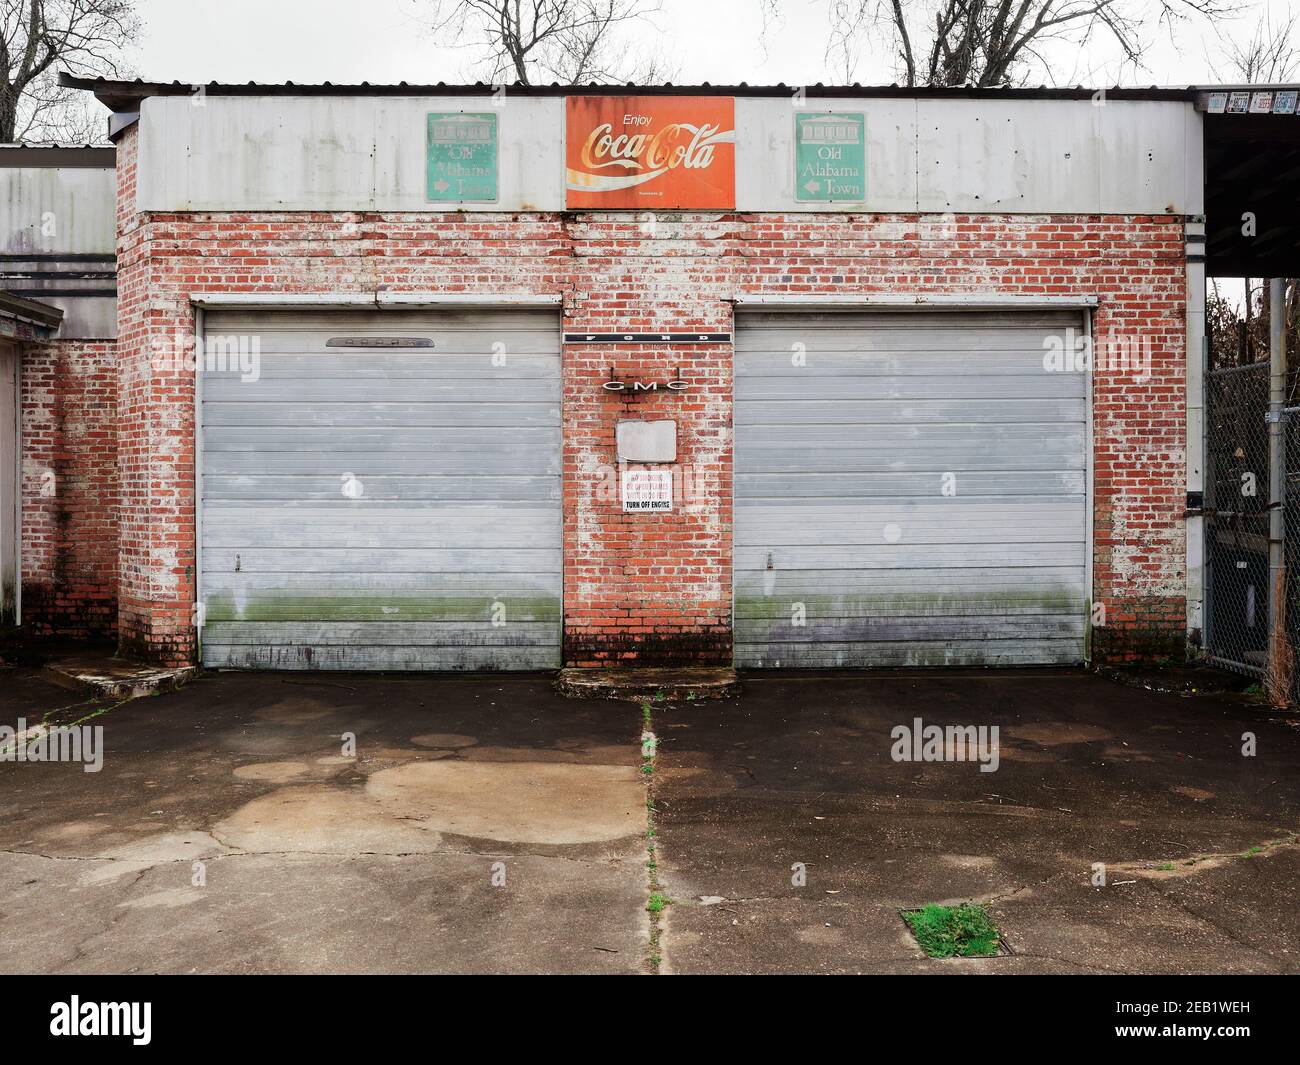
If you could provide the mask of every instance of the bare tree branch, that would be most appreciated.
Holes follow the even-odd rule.
[[[425,0],[429,26],[443,43],[473,51],[479,75],[489,82],[500,82],[508,75],[523,85],[542,79],[574,84],[584,81],[659,81],[672,74],[662,53],[635,48],[621,31],[635,23],[653,25],[651,17],[662,9],[659,0]]]
[[[1044,45],[1065,42],[1080,48],[1100,34],[1116,43],[1126,67],[1141,68],[1155,32],[1162,29],[1169,33],[1193,21],[1211,25],[1236,17],[1250,0],[826,0],[829,13],[827,56],[850,66],[865,41],[883,33],[891,37],[898,80],[909,86],[919,85],[996,87],[1022,83],[1034,72],[1054,81],[1042,50]],[[782,0],[763,0],[765,19],[772,16]]]
[[[1235,83],[1256,84],[1273,84],[1292,81],[1300,68],[1300,49],[1297,45],[1297,14],[1291,13],[1275,24],[1270,13],[1266,10],[1257,22],[1250,36],[1244,39],[1224,34],[1221,50],[1224,72],[1222,76],[1216,64],[1210,64],[1216,78]]]
[[[58,68],[84,76],[121,76],[121,55],[139,27],[132,0],[0,0],[0,141],[13,141],[20,134],[26,138],[53,140],[97,140],[92,134],[92,115],[85,95],[60,88],[54,80]]]

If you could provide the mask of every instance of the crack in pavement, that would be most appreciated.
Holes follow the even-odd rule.
[[[87,957],[88,948],[92,942],[108,934],[125,914],[125,909],[119,905],[109,910],[106,921],[102,928],[79,939],[74,946],[72,954],[62,961],[46,969],[47,973],[66,972],[66,967]],[[123,890],[127,893],[137,887],[150,870],[148,868],[139,870],[131,881]]]
[[[1236,932],[1225,927],[1216,920],[1196,910],[1170,892],[1161,888],[1158,883],[1152,883],[1152,889],[1161,899],[1199,923],[1217,932],[1230,942],[1250,953],[1263,957],[1276,964],[1281,964],[1285,967],[1284,961],[1260,946],[1243,940]]]

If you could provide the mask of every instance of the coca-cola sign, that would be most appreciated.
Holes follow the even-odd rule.
[[[727,97],[642,97],[586,96],[567,98],[566,203],[571,208],[640,209],[733,209],[735,204],[734,99]]]

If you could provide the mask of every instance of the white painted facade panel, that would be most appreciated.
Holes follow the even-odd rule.
[[[201,375],[200,596],[205,608],[201,660],[209,667],[309,669],[543,669],[560,665],[561,581],[559,322],[555,312],[210,312],[205,316],[204,336],[258,338],[257,371],[208,368]],[[377,346],[394,340],[432,341],[431,346]],[[492,356],[496,343],[505,343],[505,360]]]
[[[213,210],[552,211],[564,209],[564,98],[507,96],[501,101],[490,97],[221,97],[154,97],[143,100],[137,194],[140,211]],[[804,113],[863,112],[866,131],[866,198],[862,203],[802,204],[794,198],[794,106],[791,98],[737,97],[736,209],[771,212],[920,212],[1194,214],[1203,211],[1199,117],[1190,102],[1124,100],[871,98],[804,101]],[[499,116],[499,199],[496,203],[431,204],[426,197],[426,116],[431,112],[490,112]]]
[[[550,211],[563,209],[563,99],[512,97],[497,108],[492,97],[206,97],[199,105],[189,97],[153,97],[142,102],[137,194],[140,211],[208,210]],[[494,202],[430,203],[426,197],[426,123],[429,112],[487,112],[498,115],[498,200]]]
[[[917,140],[918,202],[920,210],[945,212],[1036,213],[1067,209],[1053,205],[1080,205],[1069,210],[1092,213],[1099,210],[1099,155],[1097,110],[1086,102],[1054,101],[1048,113],[1038,100],[991,101],[926,99],[917,102]],[[1134,200],[1133,213],[1149,212],[1145,200]]]
[[[1086,375],[1043,370],[1044,338],[1081,326],[1079,313],[960,313],[946,312],[808,314],[785,312],[738,315],[735,373],[735,662],[744,667],[866,667],[1077,663],[1085,658],[1088,573],[1087,499],[1088,407]]]
[[[112,168],[90,167],[0,167],[0,251],[7,255],[32,254],[81,254],[114,255],[116,249],[115,172]]]
[[[1154,101],[1109,101],[1101,105],[1083,104],[1096,112],[1099,122],[1101,213],[1201,214],[1205,211],[1202,116],[1189,104]],[[1146,205],[1140,212],[1129,206],[1135,202]]]
[[[237,191],[243,209],[252,210],[292,206],[298,209],[368,209],[374,206],[375,155],[373,133],[375,111],[365,99],[343,97],[328,101],[329,107],[307,106],[288,98],[269,112],[254,110],[250,101],[238,98],[209,98],[200,107],[191,98],[169,98],[166,103],[174,110],[178,105],[194,117],[192,124],[170,121],[168,133],[184,135],[190,129],[201,129],[204,134],[167,146],[168,154],[182,147],[187,155],[179,173],[188,177],[183,210],[212,210]],[[284,177],[292,175],[292,183],[285,189]]]

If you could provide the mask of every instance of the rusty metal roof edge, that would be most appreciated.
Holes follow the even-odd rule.
[[[1110,99],[1191,101],[1205,87],[1052,87],[1048,86],[995,88],[880,85],[786,85],[713,84],[674,85],[596,84],[570,85],[552,83],[547,85],[503,84],[421,84],[405,83],[314,84],[276,83],[210,83],[157,82],[76,77],[65,72],[59,74],[60,85],[92,92],[113,111],[132,110],[140,99],[153,96],[190,95],[201,89],[207,95],[256,96],[481,96],[502,91],[523,96],[637,95],[703,95],[765,97],[793,96],[797,93],[816,98],[850,98],[861,97],[894,98],[918,97],[995,99],[1024,98],[1059,99],[1089,99],[1101,94]]]

